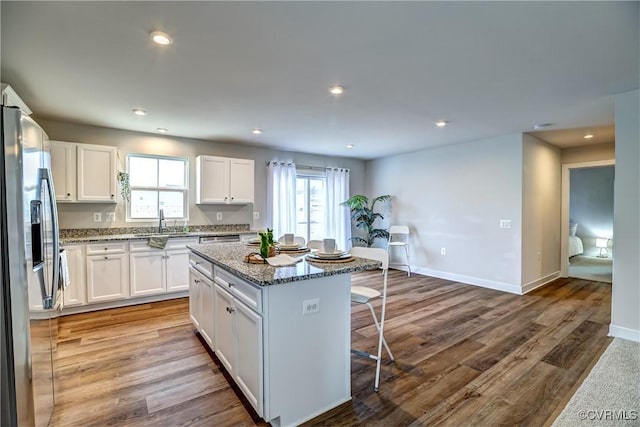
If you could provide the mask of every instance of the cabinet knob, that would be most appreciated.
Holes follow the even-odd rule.
[[[69,197],[72,195],[69,193],[67,193],[66,196]]]
[[[108,249],[109,248],[105,247],[104,250],[107,251]]]
[[[226,311],[229,313],[233,313],[235,310],[234,308],[230,307],[226,307]]]
[[[111,198],[114,198],[114,194],[111,194]]]
[[[203,263],[201,262],[196,261],[195,264],[196,265],[200,265]]]
[[[231,197],[231,200],[234,200],[234,197]]]
[[[201,281],[197,279],[194,279],[195,284],[196,283],[200,283]]]
[[[105,260],[109,259],[108,256],[105,256],[104,258]]]
[[[224,199],[225,201],[229,198],[225,196]]]

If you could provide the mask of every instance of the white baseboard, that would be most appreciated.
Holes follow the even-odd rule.
[[[474,277],[424,268],[411,266],[411,272],[418,274],[440,278],[458,282],[482,287],[497,290],[514,294],[522,295],[523,293],[522,289],[519,285],[483,279]]]
[[[609,332],[609,336],[613,337],[620,338],[635,342],[640,342],[640,330],[637,330],[615,325],[610,323]]]
[[[546,276],[531,282],[522,286],[522,293],[525,294],[535,289],[543,286],[559,278],[560,276],[560,270],[550,274]]]

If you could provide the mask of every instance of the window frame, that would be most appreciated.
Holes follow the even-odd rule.
[[[155,191],[158,195],[158,213],[160,209],[160,192],[174,192],[183,194],[183,216],[175,218],[165,218],[168,220],[185,221],[189,220],[189,157],[167,156],[150,154],[128,153],[126,157],[126,170],[130,176],[130,162],[131,158],[144,158],[156,160],[159,167],[159,160],[183,161],[184,165],[184,187],[154,186],[135,186],[131,184],[129,188],[130,196],[135,191]],[[131,201],[126,201],[126,222],[147,222],[159,220],[159,214],[154,217],[134,218],[131,215]],[[157,171],[158,182],[160,182],[160,169],[158,166]]]
[[[305,238],[306,241],[309,241],[311,236],[311,208],[310,185],[310,180],[322,180],[326,192],[326,174],[324,170],[306,169],[296,169],[296,184],[298,179],[305,179],[305,198],[306,204],[304,207],[306,214],[305,218],[307,226],[307,232],[305,236],[300,236]],[[325,219],[325,228],[326,226],[326,199],[325,202]],[[296,225],[297,223],[297,212],[296,214]]]

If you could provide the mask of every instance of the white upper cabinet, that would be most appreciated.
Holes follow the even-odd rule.
[[[74,143],[58,141],[51,141],[51,165],[57,202],[107,203],[116,203],[117,150],[115,147]]]
[[[51,167],[56,195],[57,202],[71,202],[76,200],[76,144],[56,141],[50,141],[50,150],[52,161]]]
[[[116,202],[116,165],[117,151],[115,147],[80,144],[77,147],[77,182],[78,186],[77,195],[77,200],[83,202]]]
[[[247,159],[238,159],[210,156],[197,156],[196,161],[196,204],[248,204],[254,202],[254,161]]]

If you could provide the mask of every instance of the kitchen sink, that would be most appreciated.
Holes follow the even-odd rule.
[[[138,237],[145,238],[160,236],[170,236],[168,237],[177,236],[187,236],[191,234],[188,232],[171,232],[159,233],[155,232],[157,233],[146,233],[134,234],[134,237]]]

